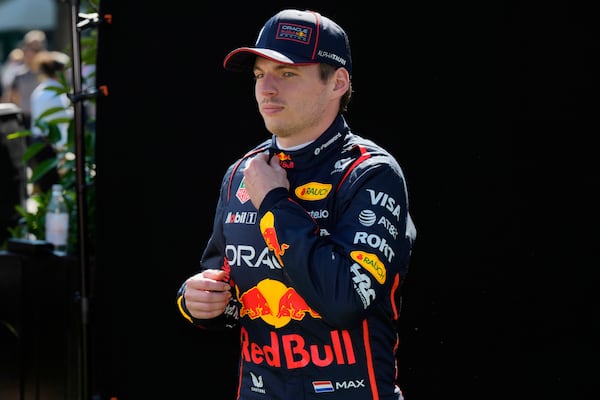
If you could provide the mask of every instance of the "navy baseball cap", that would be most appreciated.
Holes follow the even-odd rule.
[[[351,54],[348,37],[345,32],[338,24],[314,11],[307,10],[303,11],[292,9],[288,9],[279,12],[268,20],[261,30],[254,47],[241,47],[230,52],[225,58],[223,64],[225,69],[238,72],[252,69],[257,55],[279,63],[294,65],[306,65],[318,63],[327,63],[337,68],[344,67],[352,74],[352,65]]]

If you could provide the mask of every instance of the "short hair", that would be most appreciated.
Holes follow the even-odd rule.
[[[23,36],[22,45],[21,47],[24,49],[32,49],[38,51],[45,50],[47,47],[47,38],[45,32],[41,30],[34,29],[29,31]]]
[[[347,111],[348,107],[352,94],[353,89],[351,80],[350,79],[348,89],[344,95],[340,99],[340,106],[337,114],[341,114]],[[326,63],[319,63],[320,71],[320,75],[321,79],[325,82],[333,75],[337,68],[336,67]]]
[[[43,74],[50,77],[57,77],[58,73],[65,70],[70,61],[69,56],[64,53],[56,51],[41,51],[35,55],[34,62],[35,68],[39,70]]]

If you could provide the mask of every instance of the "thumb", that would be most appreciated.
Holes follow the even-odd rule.
[[[274,168],[275,169],[283,169],[283,167],[281,167],[279,159],[277,155],[276,154],[272,156],[269,162],[270,166]]]
[[[223,280],[225,279],[227,275],[226,271],[222,270],[214,269],[208,269],[204,271],[204,277],[207,278],[215,280]]]

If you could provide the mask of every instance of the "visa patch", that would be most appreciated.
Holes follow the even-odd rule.
[[[312,384],[315,391],[317,393],[333,392],[335,390],[331,381],[313,381]]]

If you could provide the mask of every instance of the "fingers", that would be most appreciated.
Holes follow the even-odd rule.
[[[226,272],[222,270],[208,269],[189,278],[186,283],[186,287],[191,289],[209,291],[229,291],[231,288],[227,282],[224,282],[227,276]]]
[[[268,153],[264,152],[257,155],[248,162],[243,172],[245,181],[246,190],[252,203],[256,209],[259,209],[262,202],[267,193],[276,188],[281,187],[289,189],[289,183],[285,169],[282,168],[279,162],[279,158],[275,155],[269,159]]]
[[[221,270],[206,270],[189,278],[186,282],[186,289],[184,294],[186,306],[189,311],[195,318],[204,319],[214,318],[222,314],[231,297],[230,285],[222,281],[226,276],[226,272]]]
[[[257,154],[248,160],[246,167],[247,168],[252,164],[263,162],[266,164],[268,163],[268,156],[269,158],[268,152],[262,152]]]
[[[188,291],[186,287],[185,298],[185,303],[188,310],[193,317],[200,319],[208,319],[217,317],[223,313],[231,297],[231,293],[229,291],[223,292],[199,291]]]

